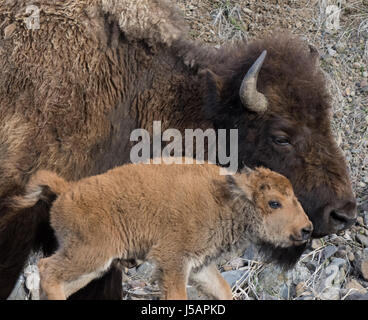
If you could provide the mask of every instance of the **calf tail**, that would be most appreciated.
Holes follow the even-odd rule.
[[[0,299],[6,299],[12,291],[18,278],[24,267],[28,258],[32,251],[37,251],[41,249],[45,255],[51,255],[57,248],[57,242],[49,221],[49,212],[53,202],[59,195],[68,189],[69,183],[54,173],[42,170],[33,175],[25,187],[25,193],[21,196],[11,196],[7,198],[0,198]]]
[[[11,202],[11,207],[14,209],[24,209],[34,207],[40,200],[46,204],[51,205],[60,194],[68,190],[70,183],[66,181],[55,173],[45,170],[41,170],[32,176],[25,189],[25,194],[22,196],[14,196]]]

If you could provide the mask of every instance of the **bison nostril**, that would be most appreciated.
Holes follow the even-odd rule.
[[[307,228],[304,228],[301,230],[301,234],[302,240],[308,240],[311,236],[313,229],[312,227],[305,227]]]
[[[346,223],[348,219],[343,215],[340,214],[334,210],[331,213],[331,218],[337,221],[342,223]]]
[[[340,211],[334,210],[332,212],[331,210],[330,216],[333,222],[338,225],[338,230],[342,230],[347,228],[354,224],[354,223],[356,220],[356,215],[352,215],[348,213]]]

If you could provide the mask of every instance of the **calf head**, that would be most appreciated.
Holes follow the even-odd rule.
[[[274,261],[282,265],[292,266],[297,260],[303,252],[311,236],[313,229],[313,224],[309,219],[295,195],[290,181],[285,177],[268,169],[259,167],[254,170],[247,168],[240,173],[229,179],[232,183],[232,192],[242,196],[244,202],[248,201],[251,205],[248,209],[244,206],[244,213],[248,225],[247,229],[252,241],[259,245],[262,252],[266,254],[266,259]],[[280,255],[280,252],[289,252],[293,252],[293,255]]]
[[[259,240],[272,243],[275,246],[282,248],[293,246],[297,246],[305,244],[311,237],[313,226],[311,222],[294,194],[292,186],[288,179],[277,173],[265,168],[258,168],[254,170],[247,169],[248,173],[243,173],[235,177],[238,187],[242,189],[248,200],[250,200],[256,209],[255,211],[256,217],[252,217],[252,223],[256,224],[251,227],[255,235]]]

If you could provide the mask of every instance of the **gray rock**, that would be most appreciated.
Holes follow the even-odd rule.
[[[353,66],[355,69],[359,69],[361,67],[361,63],[357,62],[356,61],[353,65]]]
[[[363,294],[368,293],[366,288],[364,288],[356,279],[352,279],[346,284],[345,288],[349,290],[351,289],[355,291],[353,292],[358,292]]]
[[[21,276],[20,276],[12,292],[8,298],[8,300],[27,300],[28,296],[25,286],[25,279],[23,275]]]
[[[361,91],[364,92],[368,92],[368,86],[363,86],[365,87],[361,87]],[[362,183],[361,181],[360,185],[363,184],[364,184],[365,187],[365,183]]]
[[[366,227],[367,226],[368,228],[368,212],[364,212],[363,216],[363,220]]]
[[[360,206],[361,210],[366,211],[368,214],[368,200],[366,201],[364,201]],[[364,85],[368,85],[368,81],[364,80],[362,81],[365,81],[366,84]]]
[[[257,250],[253,244],[249,244],[249,245],[244,252],[242,258],[248,260],[255,260],[255,259],[257,255]]]
[[[325,248],[324,249],[322,255],[324,260],[329,258],[335,254],[338,250],[339,249],[335,246],[333,245],[329,245]]]
[[[368,248],[365,248],[362,252],[362,257],[361,255],[362,259],[367,260],[368,258]]]
[[[293,295],[293,291],[296,291],[290,289],[292,288],[285,283],[281,285],[280,292],[280,297],[285,300],[290,300]]]
[[[330,264],[322,271],[321,278],[318,288],[318,292],[323,292],[329,288],[330,288],[337,285],[336,281],[334,281],[339,279],[339,274],[340,268],[336,265]]]
[[[348,258],[350,262],[353,262],[355,259],[355,254],[354,256],[353,252],[348,252]]]
[[[311,274],[309,270],[305,265],[301,264],[297,264],[292,270],[288,272],[287,276],[292,282],[295,286],[301,282],[305,282],[306,280],[310,278]]]
[[[345,270],[347,266],[347,261],[345,259],[339,258],[333,258],[331,260],[331,264],[333,265],[337,265],[340,269],[342,266]]]
[[[305,263],[305,265],[312,274],[316,269],[317,269],[318,265],[317,261],[311,260],[313,261],[309,261]]]
[[[39,300],[40,298],[39,286],[40,284],[40,278],[37,266],[35,265],[28,265],[24,271],[25,283],[26,288],[29,290],[31,297],[32,300]]]
[[[332,63],[333,61],[333,59],[331,55],[327,54],[325,55],[324,55],[321,57],[323,61],[324,61],[328,64]]]
[[[368,291],[368,281],[361,280],[360,282],[365,289],[366,287]]]
[[[267,266],[258,276],[259,285],[263,291],[276,297],[279,299],[293,299],[296,295],[296,285],[300,283],[305,281],[310,278],[311,274],[308,268],[303,264],[298,264],[291,270],[286,272],[281,270],[276,266],[272,265]]]
[[[135,267],[133,268],[128,269],[127,274],[127,275],[131,277],[137,274],[137,268]]]
[[[348,295],[345,299],[346,300],[368,300],[368,293],[364,294],[357,292],[352,292],[352,293]]]
[[[233,268],[234,269],[238,269],[244,266],[245,264],[245,260],[242,258],[237,257],[237,258],[232,259],[229,263],[229,266]]]
[[[291,274],[290,272],[285,272],[281,270],[276,266],[272,265],[268,265],[262,270],[258,276],[259,286],[262,290],[262,293],[266,292],[267,293],[280,298],[286,295],[285,284],[288,288],[292,283],[290,278]]]
[[[341,54],[342,53],[344,53],[346,49],[346,43],[342,42],[340,42],[336,44],[335,47],[336,51]]]
[[[154,265],[148,262],[145,262],[137,268],[137,275],[145,279],[149,279],[148,280],[152,278],[155,269]]]
[[[246,270],[230,270],[232,271],[228,271],[221,273],[225,280],[229,283],[230,287],[233,287],[239,279],[240,280],[244,275],[244,279],[246,277],[245,272],[249,272]]]
[[[339,300],[340,298],[340,290],[339,288],[331,287],[326,289],[320,294],[320,298],[323,300]]]
[[[261,300],[278,300],[277,297],[274,296],[267,293],[263,293],[261,297]]]
[[[337,52],[333,49],[331,48],[327,48],[328,54],[333,57],[334,56],[335,56]]]
[[[359,271],[362,276],[364,280],[368,281],[368,260],[362,260],[358,265]]]
[[[347,251],[345,250],[341,250],[339,249],[335,254],[336,257],[344,259],[347,257]]]
[[[311,244],[311,248],[314,250],[315,250],[321,247],[322,245],[322,241],[319,239],[313,239]]]
[[[307,295],[305,295],[297,297],[295,300],[313,300],[316,298],[311,294]]]
[[[364,220],[362,216],[358,216],[356,221],[359,225],[363,226],[364,224]]]
[[[368,237],[364,235],[360,234],[357,234],[356,236],[356,240],[360,243],[365,247],[367,248],[368,246]]]

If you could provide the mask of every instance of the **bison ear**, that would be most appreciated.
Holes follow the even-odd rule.
[[[217,98],[221,97],[221,95],[224,85],[224,83],[220,76],[219,76],[211,70],[210,69],[206,69],[202,71],[202,73],[205,77],[207,85],[207,88],[208,92],[213,94]]]
[[[208,120],[213,121],[218,121],[220,115],[227,113],[223,106],[222,99],[224,95],[225,85],[225,80],[210,69],[205,69],[200,72],[201,79],[199,80],[205,85],[205,90],[204,113]]]

